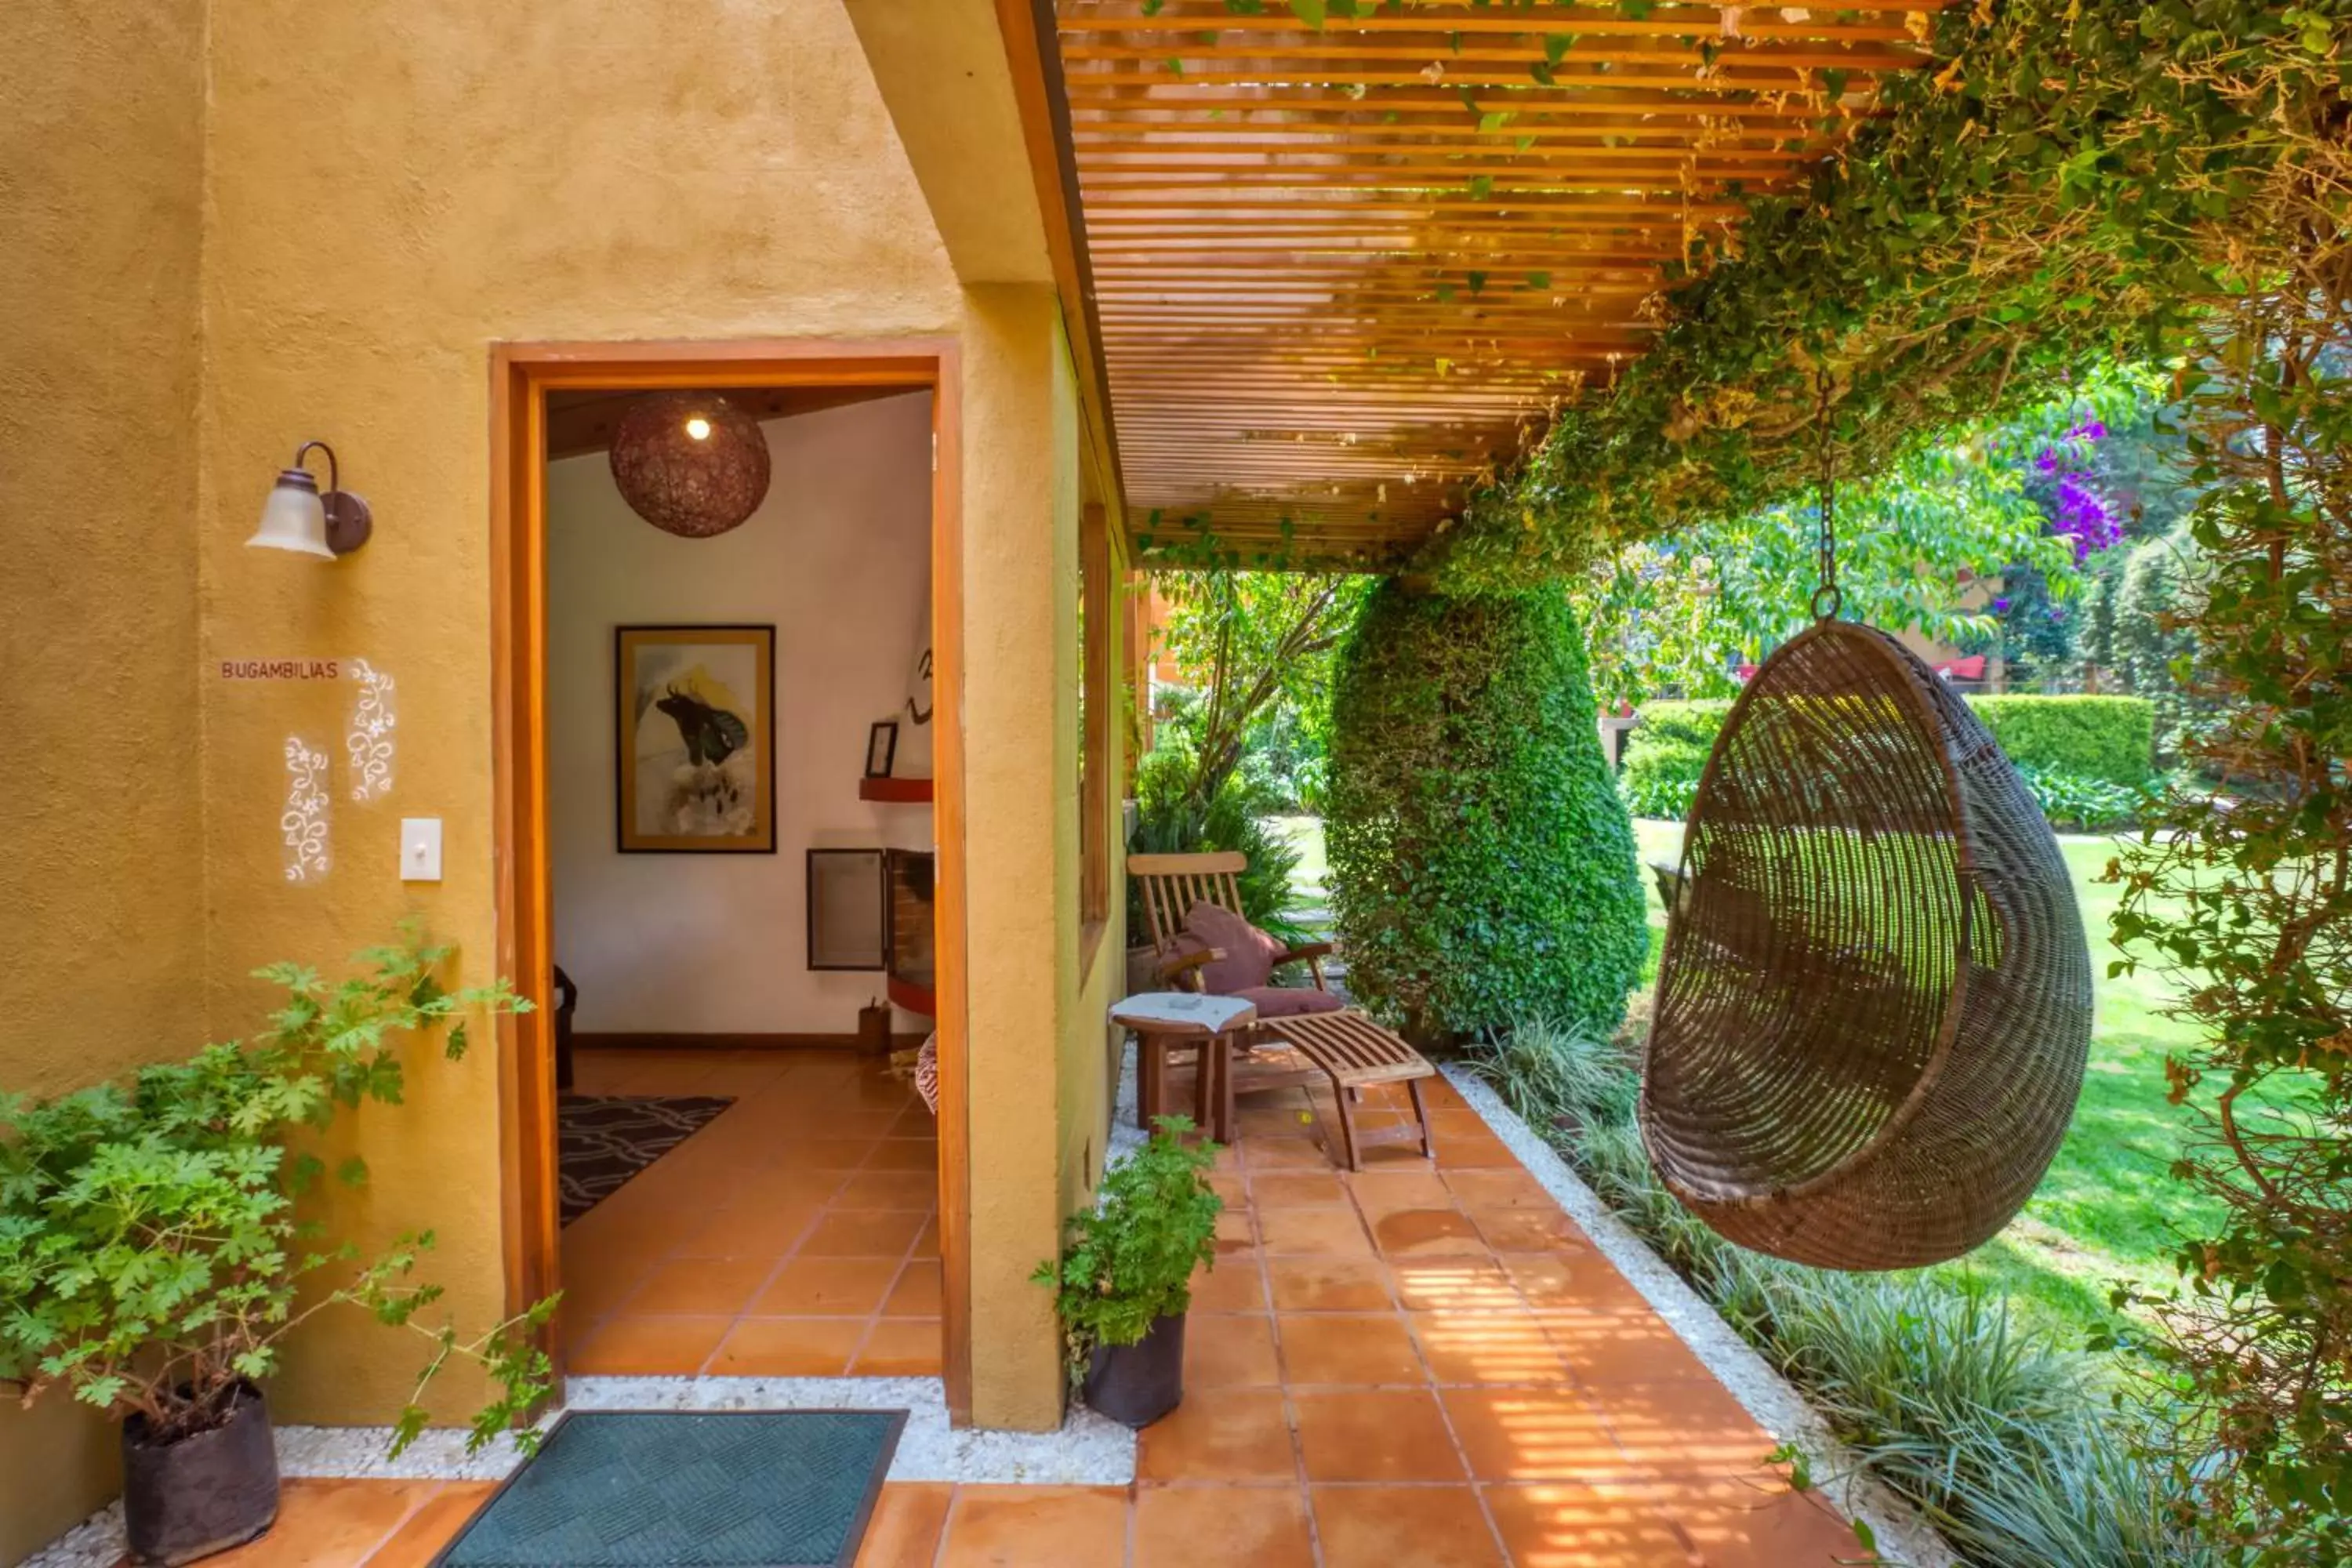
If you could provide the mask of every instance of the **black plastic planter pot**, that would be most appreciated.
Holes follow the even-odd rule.
[[[122,1424],[125,1531],[134,1561],[151,1568],[175,1568],[256,1539],[273,1524],[279,1501],[279,1480],[268,1408],[260,1391],[248,1385],[240,1390],[232,1414],[225,1425],[171,1442],[151,1443],[143,1416],[132,1415]]]
[[[1083,1386],[1086,1404],[1100,1414],[1132,1428],[1143,1428],[1173,1410],[1181,1400],[1185,1318],[1179,1314],[1160,1317],[1139,1342],[1124,1346],[1097,1346],[1092,1354]]]

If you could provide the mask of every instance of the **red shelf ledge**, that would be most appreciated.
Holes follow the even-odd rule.
[[[898,803],[929,803],[934,799],[933,780],[927,778],[865,777],[860,780],[859,798],[870,801]]]

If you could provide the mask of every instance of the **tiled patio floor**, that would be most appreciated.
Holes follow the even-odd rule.
[[[916,1094],[875,1060],[840,1048],[726,1051],[581,1051],[576,1089],[581,1094],[732,1096],[736,1103],[562,1232],[562,1331],[572,1373],[787,1376],[938,1375],[940,1365],[936,1123]]]
[[[1290,1568],[1794,1568],[1863,1557],[1852,1535],[1814,1499],[1792,1493],[1761,1461],[1772,1444],[1457,1097],[1439,1084],[1434,1164],[1399,1148],[1374,1152],[1361,1175],[1335,1173],[1308,1138],[1297,1110],[1261,1102],[1214,1178],[1232,1206],[1223,1224],[1216,1269],[1202,1278],[1188,1331],[1187,1400],[1141,1436],[1136,1485],[1114,1489],[890,1484],[858,1560],[861,1568],[1193,1568],[1203,1563]],[[342,1562],[379,1568],[423,1563],[480,1497],[480,1489],[375,1483],[297,1483],[274,1539],[219,1561],[224,1568],[272,1568]]]

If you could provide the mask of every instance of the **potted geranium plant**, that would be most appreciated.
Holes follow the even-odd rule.
[[[1172,1410],[1181,1400],[1185,1316],[1190,1303],[1190,1282],[1197,1265],[1213,1264],[1215,1223],[1223,1203],[1204,1177],[1218,1151],[1209,1141],[1187,1144],[1193,1125],[1182,1117],[1161,1117],[1148,1145],[1107,1170],[1095,1207],[1073,1216],[1061,1259],[1041,1263],[1034,1279],[1055,1287],[1070,1373],[1090,1407],[1131,1427],[1142,1428]]]
[[[274,1521],[279,1489],[263,1384],[289,1332],[320,1312],[352,1306],[427,1341],[427,1363],[395,1428],[395,1454],[424,1428],[424,1385],[452,1358],[480,1362],[503,1394],[475,1418],[469,1442],[477,1450],[516,1425],[550,1392],[550,1364],[533,1339],[554,1308],[552,1299],[473,1338],[419,1316],[441,1292],[411,1278],[431,1233],[405,1236],[373,1259],[322,1240],[316,1222],[298,1217],[299,1200],[326,1174],[320,1160],[293,1145],[368,1100],[395,1105],[403,1090],[402,1045],[412,1036],[446,1031],[445,1053],[454,1060],[467,1046],[461,1012],[527,1008],[504,984],[448,992],[437,978],[451,952],[414,940],[359,955],[365,973],[331,986],[310,970],[283,963],[258,973],[288,992],[263,1034],[54,1100],[0,1099],[0,1375],[28,1402],[55,1387],[122,1419],[126,1527],[134,1555],[144,1563],[182,1564],[257,1537]],[[364,1165],[352,1159],[334,1173],[346,1184],[364,1182]]]

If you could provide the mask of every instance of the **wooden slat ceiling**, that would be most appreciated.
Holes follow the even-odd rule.
[[[1312,30],[1285,0],[1056,0],[1071,137],[1131,531],[1167,540],[1189,516],[1244,552],[1285,543],[1297,557],[1391,562],[1450,522],[1470,481],[1515,453],[1557,400],[1643,351],[1661,265],[1700,235],[1723,242],[1739,195],[1790,182],[1870,111],[1880,73],[1918,68],[1931,0],[1817,8],[1697,5],[1560,5],[1552,0],[1365,0]]]

